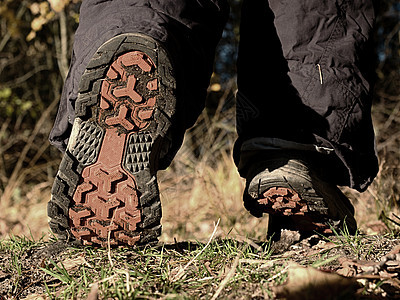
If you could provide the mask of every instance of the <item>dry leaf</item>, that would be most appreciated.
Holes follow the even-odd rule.
[[[89,265],[83,256],[78,256],[78,257],[70,259],[68,258],[63,261],[62,264],[67,271],[70,271],[76,269],[80,266],[84,264]]]
[[[342,267],[338,270],[337,269],[337,273],[343,276],[350,277],[365,273],[368,274],[376,275],[380,272],[380,267],[379,263],[371,261],[352,260],[346,259],[344,259],[340,261]]]
[[[359,277],[364,277],[368,275],[379,275],[383,279],[387,278],[396,277],[400,271],[400,253],[399,255],[400,247],[396,246],[393,250],[386,255],[381,258],[379,262],[372,261],[358,260],[354,260],[344,259],[340,260],[341,268],[337,270],[337,273],[343,276],[350,277],[356,276]]]
[[[305,267],[295,264],[291,264],[288,269],[288,281],[283,285],[273,288],[277,298],[285,298],[293,300],[300,299],[329,299],[329,295],[336,296],[344,294],[346,292],[352,292],[357,285],[355,279],[343,277],[337,274],[331,273],[323,272],[311,267]]]
[[[347,277],[353,277],[357,275],[357,270],[351,265],[346,264],[342,264],[342,267],[336,271],[336,273],[342,276]]]

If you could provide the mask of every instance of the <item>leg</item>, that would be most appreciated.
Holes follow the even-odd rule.
[[[371,1],[341,1],[341,3],[313,1],[270,1],[244,1],[243,6],[241,34],[238,63],[238,79],[237,120],[239,137],[235,147],[235,160],[242,176],[247,178],[249,198],[245,198],[246,205],[255,214],[261,215],[268,199],[275,199],[267,210],[271,213],[287,214],[300,213],[300,209],[277,210],[286,201],[292,205],[299,204],[298,199],[310,202],[314,196],[319,198],[317,206],[322,206],[318,214],[327,216],[335,210],[343,210],[340,214],[342,219],[353,211],[335,185],[347,185],[361,191],[366,189],[377,173],[377,160],[374,149],[374,138],[370,113],[371,100],[370,87],[371,70],[367,69],[370,50],[369,41],[374,15]],[[305,176],[306,181],[294,179],[299,185],[296,191],[295,183],[285,183],[288,167]],[[282,166],[285,170],[279,180],[271,183],[270,178],[275,170],[282,171]],[[280,194],[271,190],[266,195],[260,196],[275,186],[287,188]],[[301,186],[316,190],[315,194],[309,195]],[[302,210],[314,211],[313,207],[308,204]],[[263,170],[255,169],[264,160]],[[260,208],[260,198],[264,197],[264,203]],[[257,175],[264,172],[262,179]],[[260,181],[254,182],[255,176]],[[329,189],[329,194],[322,195]]]
[[[139,5],[137,1],[87,1],[82,3],[80,27],[77,32],[72,65],[64,90],[61,107],[51,138],[65,153],[52,190],[52,198],[48,206],[51,229],[63,239],[76,238],[87,244],[142,244],[156,241],[160,233],[161,206],[156,177],[157,170],[168,165],[180,145],[185,129],[193,124],[204,103],[204,98],[212,67],[214,52],[226,18],[226,6],[222,10],[216,1],[201,3],[186,1],[163,2],[154,6]]]

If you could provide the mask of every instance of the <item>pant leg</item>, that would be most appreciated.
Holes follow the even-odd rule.
[[[229,8],[226,0],[169,0],[161,1],[139,0],[108,0],[104,1],[90,0],[84,0],[80,10],[80,23],[76,32],[70,68],[63,90],[58,113],[50,137],[50,142],[63,152],[66,148],[74,119],[74,104],[77,97],[80,79],[88,63],[95,52],[104,42],[117,35],[130,32],[146,34],[159,41],[166,47],[177,70],[179,95],[178,111],[179,118],[175,124],[175,136],[171,138],[174,144],[167,160],[171,160],[180,145],[185,129],[192,126],[203,108],[207,89],[212,71],[216,46],[220,38],[228,16]],[[168,162],[160,163],[166,165]]]
[[[370,39],[374,17],[372,0],[341,0],[331,1],[309,0],[243,0],[241,31],[239,49],[238,68],[237,124],[239,137],[235,146],[234,156],[241,172],[257,146],[260,149],[324,149],[327,155],[320,157],[322,167],[330,174],[330,180],[339,185],[346,185],[359,190],[365,190],[377,173],[378,166],[374,146],[374,136],[371,118],[371,80],[373,72],[371,65],[371,46]],[[249,149],[253,152],[245,153],[244,149]]]

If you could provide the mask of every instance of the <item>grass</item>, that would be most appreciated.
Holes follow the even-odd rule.
[[[320,247],[321,251],[314,252],[315,246],[307,251],[303,249],[277,255],[273,254],[269,242],[260,243],[239,241],[229,237],[215,238],[216,224],[207,242],[196,241],[176,243],[162,243],[156,246],[136,248],[119,247],[114,249],[72,246],[62,250],[58,246],[42,240],[34,240],[24,237],[15,237],[0,241],[0,295],[8,299],[23,299],[28,296],[38,299],[184,299],[246,299],[250,298],[261,299],[275,299],[275,287],[285,283],[288,278],[289,271],[294,262],[300,265],[334,271],[340,265],[339,258],[357,258],[355,253],[349,255],[338,251],[353,247],[353,241],[344,237],[336,247]],[[368,290],[366,283],[362,293],[368,296],[381,293],[378,285],[386,283],[378,278],[367,281],[376,288]],[[368,246],[370,242],[368,236],[358,235],[359,244]],[[379,243],[373,247],[380,247]]]
[[[46,207],[55,170],[49,167],[48,178],[41,183],[21,185],[14,192],[10,207],[0,206],[3,213],[0,217],[0,297],[19,299],[29,296],[43,297],[49,299],[81,299],[89,296],[93,299],[161,298],[188,299],[223,299],[274,298],[274,288],[287,280],[290,263],[294,261],[302,265],[332,271],[338,269],[340,257],[377,261],[398,243],[398,226],[387,218],[396,220],[399,182],[398,177],[399,161],[393,154],[397,144],[395,140],[380,152],[381,170],[376,180],[365,194],[345,190],[356,206],[356,216],[360,229],[355,235],[351,235],[345,230],[323,240],[327,243],[333,243],[335,247],[325,247],[322,243],[308,246],[307,251],[291,249],[286,253],[278,255],[271,253],[271,246],[265,237],[268,221],[267,217],[258,219],[251,216],[243,207],[241,199],[245,181],[239,177],[230,154],[235,138],[234,128],[226,125],[233,124],[234,110],[221,107],[211,118],[205,111],[199,120],[198,125],[187,134],[184,144],[171,166],[158,174],[163,210],[163,233],[158,247],[102,249],[90,248],[72,248],[51,256],[42,250],[55,238],[48,234]],[[380,287],[386,285],[378,280],[370,280],[364,287],[366,296],[381,292]],[[386,136],[381,135],[379,140],[385,140]]]
[[[357,257],[357,259],[361,259],[361,257],[360,256],[364,245],[361,242],[361,238],[360,234],[359,229],[356,230],[354,234],[350,234],[350,233],[347,226],[345,222],[344,221],[343,227],[338,230],[331,226],[331,230],[333,231],[334,238],[327,237],[322,235],[323,238],[337,245],[344,247],[348,247],[351,251],[353,255]]]
[[[24,295],[29,292],[29,283],[39,280],[42,284],[35,284],[36,294],[45,295],[50,299],[81,299],[87,296],[91,291],[97,293],[101,299],[115,298],[119,299],[165,297],[173,296],[178,298],[193,299],[201,297],[210,298],[219,290],[219,297],[226,295],[243,296],[256,293],[272,294],[271,285],[283,282],[286,274],[280,274],[283,268],[283,262],[270,264],[271,253],[267,244],[256,249],[248,244],[227,238],[225,239],[210,239],[210,243],[191,242],[179,244],[165,244],[157,247],[133,248],[119,248],[110,250],[110,260],[107,254],[108,249],[84,248],[72,248],[55,257],[43,257],[29,258],[30,263],[41,260],[41,265],[24,264],[21,260],[22,256],[17,259],[21,272],[28,274],[37,274],[36,278],[26,276],[24,285],[18,281],[22,278],[14,274],[7,296],[17,296]],[[13,252],[16,248],[20,249],[17,253],[26,255],[33,250],[39,251],[44,242],[27,242],[23,239],[14,239],[0,242],[0,252],[4,257]],[[15,266],[13,262],[4,268],[3,272],[15,272]],[[28,287],[26,290],[20,290],[23,286]]]

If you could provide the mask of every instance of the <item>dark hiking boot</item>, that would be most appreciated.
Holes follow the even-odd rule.
[[[306,234],[316,232],[327,234],[333,233],[333,229],[338,232],[346,228],[350,234],[354,234],[357,228],[356,220],[354,218],[354,209],[348,198],[342,193],[338,187],[322,180],[304,160],[290,156],[280,155],[267,160],[260,161],[248,171],[246,189],[244,195],[244,204],[251,214],[260,217],[265,213],[269,214],[270,220],[269,224],[268,235],[279,234],[281,229],[296,230]]]
[[[159,158],[168,150],[169,142],[167,136],[176,107],[176,83],[171,62],[166,52],[158,42],[146,36],[138,34],[124,34],[111,39],[100,47],[89,63],[80,81],[79,95],[75,104],[75,112],[76,116],[68,146],[56,176],[52,191],[52,197],[48,205],[49,224],[52,231],[62,240],[76,239],[90,245],[136,245],[156,242],[161,232],[161,206],[156,176]]]

